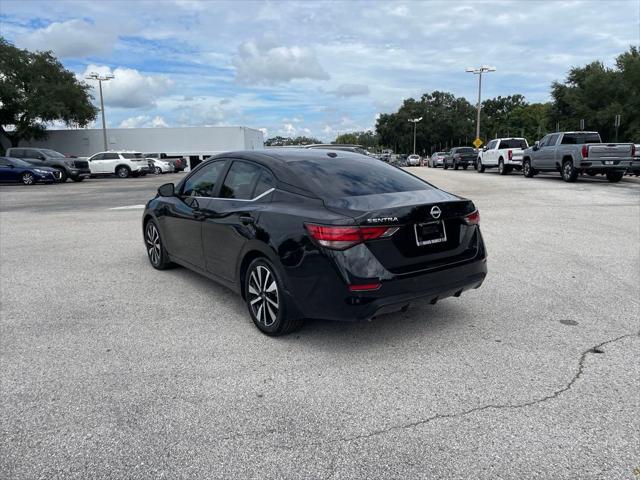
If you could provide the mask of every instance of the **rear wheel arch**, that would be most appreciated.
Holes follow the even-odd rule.
[[[245,285],[245,278],[249,265],[257,258],[264,258],[270,261],[276,269],[280,270],[280,276],[282,277],[282,271],[280,263],[273,252],[268,252],[268,249],[261,245],[254,244],[247,247],[245,252],[241,255],[238,263],[236,280],[243,300],[246,298]]]

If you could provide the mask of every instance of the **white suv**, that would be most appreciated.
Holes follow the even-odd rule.
[[[108,151],[98,153],[88,158],[89,166],[92,175],[101,175],[114,174],[121,178],[126,178],[130,176],[136,176],[145,175],[150,172],[149,162],[141,153],[128,151]]]

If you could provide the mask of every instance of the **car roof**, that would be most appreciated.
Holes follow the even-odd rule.
[[[222,159],[234,159],[251,161],[263,165],[271,170],[279,181],[311,193],[310,189],[306,185],[304,179],[293,173],[289,165],[294,162],[304,161],[329,162],[337,162],[347,159],[368,159],[375,163],[380,161],[367,155],[342,150],[294,148],[269,148],[271,149],[235,151],[218,154],[207,159],[207,162]]]

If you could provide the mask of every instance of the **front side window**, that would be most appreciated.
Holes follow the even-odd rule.
[[[100,153],[93,156],[89,159],[89,161],[102,160],[104,158],[104,154]]]
[[[220,194],[220,198],[225,198],[247,200],[253,198],[253,192],[256,182],[261,174],[263,169],[259,166],[251,163],[235,161],[232,165],[224,181]]]
[[[497,140],[494,140],[490,141],[486,148],[489,150],[493,149],[496,145],[497,144]]]
[[[555,146],[556,143],[559,136],[559,134],[553,134],[549,136],[545,145],[543,146],[548,147]]]
[[[182,190],[182,196],[190,196],[211,197],[215,190],[217,183],[227,161],[217,161],[206,165],[196,171],[186,180]]]

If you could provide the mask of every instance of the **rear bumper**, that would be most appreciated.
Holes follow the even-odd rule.
[[[415,300],[422,299],[432,303],[451,296],[458,296],[465,291],[480,287],[486,277],[487,271],[486,253],[483,244],[474,258],[462,264],[433,271],[409,276],[397,275],[388,280],[383,280],[379,289],[374,291],[354,293],[349,291],[348,287],[332,265],[317,258],[313,266],[316,273],[313,278],[295,278],[295,272],[288,276],[287,294],[297,310],[297,314],[304,318],[344,321],[355,321],[366,320],[385,312],[397,310]]]
[[[640,162],[635,162],[630,159],[618,160],[611,159],[593,160],[585,159],[579,163],[579,168],[583,170],[589,170],[598,172],[614,170],[626,170],[633,167],[634,164],[639,164]]]

